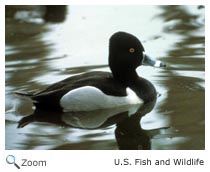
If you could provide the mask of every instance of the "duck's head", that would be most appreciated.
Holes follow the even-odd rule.
[[[109,65],[112,72],[115,78],[122,78],[131,77],[134,75],[135,71],[136,68],[141,65],[148,65],[152,66],[161,67],[165,66],[165,64],[152,58],[147,55],[146,54],[143,46],[139,40],[138,38],[131,34],[124,32],[117,32],[111,36],[109,46]]]

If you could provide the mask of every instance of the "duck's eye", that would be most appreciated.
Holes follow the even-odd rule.
[[[130,48],[129,51],[130,53],[134,53],[135,51],[135,49],[134,48]]]

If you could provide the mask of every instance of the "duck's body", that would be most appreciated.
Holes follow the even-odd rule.
[[[112,74],[108,72],[88,72],[88,73],[77,75],[56,83],[50,86],[46,89],[40,92],[34,94],[28,95],[34,102],[35,106],[40,109],[50,111],[61,111],[65,112],[70,111],[89,111],[99,109],[108,108],[112,108],[118,106],[129,104],[139,104],[148,102],[156,98],[156,92],[154,86],[148,81],[144,79],[139,77],[134,83],[130,83],[127,85],[121,83],[114,79]],[[140,90],[138,89],[142,87],[145,89]],[[151,94],[145,94],[149,92]]]
[[[147,80],[138,76],[136,72],[136,68],[142,64],[145,58],[144,49],[140,42],[137,38],[130,34],[123,32],[118,32],[113,35],[110,40],[109,55],[109,65],[111,69],[112,73],[108,72],[90,72],[68,78],[62,81],[56,83],[50,86],[44,90],[34,94],[29,95],[23,94],[30,97],[34,101],[34,105],[39,109],[50,111],[60,111],[64,112],[73,111],[89,111],[98,109],[109,108],[130,104],[141,104],[146,103],[152,101],[156,98],[156,91],[153,85]]]

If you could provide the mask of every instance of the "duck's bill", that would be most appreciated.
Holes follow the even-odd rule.
[[[166,63],[162,62],[151,57],[144,53],[144,56],[142,64],[146,66],[163,67],[166,67]]]

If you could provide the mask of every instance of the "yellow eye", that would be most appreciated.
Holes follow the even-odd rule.
[[[135,51],[135,49],[134,48],[130,48],[129,51],[130,53],[134,53]]]

